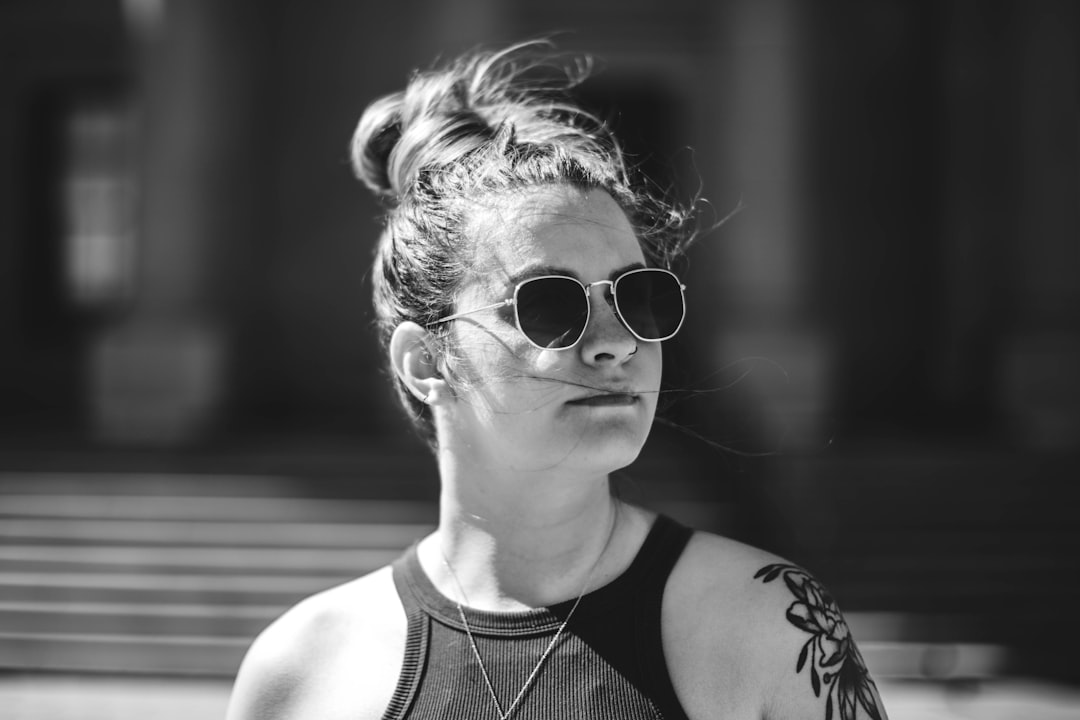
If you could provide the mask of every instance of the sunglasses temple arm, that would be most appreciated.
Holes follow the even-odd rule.
[[[450,321],[479,312],[499,307],[512,305],[514,302],[514,298],[508,298],[502,301],[470,310],[451,315],[432,322],[429,326],[444,323]]]

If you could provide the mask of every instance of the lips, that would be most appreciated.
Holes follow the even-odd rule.
[[[589,396],[573,400],[566,403],[572,405],[601,407],[614,406],[627,406],[635,404],[638,399],[637,395],[629,393],[603,393]]]

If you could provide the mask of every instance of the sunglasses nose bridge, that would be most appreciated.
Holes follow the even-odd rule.
[[[609,304],[612,302],[614,295],[614,281],[610,280],[601,280],[586,284],[582,284],[587,298],[591,299],[591,292],[593,287],[605,285],[607,286],[604,298]]]
[[[618,317],[618,314],[616,310],[614,290],[615,284],[614,280],[599,280],[591,283],[582,285],[585,291],[586,299],[591,311],[592,299],[592,289],[597,286],[608,286],[602,290],[601,296],[610,310]]]
[[[599,317],[598,312],[594,312],[592,306],[592,289],[597,286],[607,286],[603,290],[601,296],[611,315],[619,326],[633,334],[621,316],[616,305],[615,294],[615,281],[608,279],[596,281],[588,284],[582,284],[589,307],[589,321],[588,325],[592,325],[596,323]],[[588,328],[584,328],[583,333],[588,331]]]

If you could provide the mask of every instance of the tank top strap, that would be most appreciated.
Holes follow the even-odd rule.
[[[396,559],[392,565],[392,576],[407,619],[407,630],[405,651],[398,684],[383,716],[384,720],[394,720],[405,717],[410,704],[415,697],[423,675],[430,632],[430,621],[409,585],[409,577],[413,565],[418,566],[417,545],[413,544],[406,552]]]
[[[642,675],[650,685],[650,695],[666,720],[687,720],[687,716],[676,694],[663,648],[662,635],[662,604],[667,580],[693,534],[693,530],[662,514],[657,519],[638,557],[641,566],[637,592],[635,596],[635,638]]]

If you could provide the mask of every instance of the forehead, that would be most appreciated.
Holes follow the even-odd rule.
[[[476,243],[476,271],[493,283],[520,275],[532,267],[562,268],[587,281],[606,279],[613,270],[644,261],[644,256],[634,230],[625,213],[606,191],[595,189],[582,189],[567,185],[552,185],[526,189],[503,195],[478,207],[472,215],[468,230]]]

